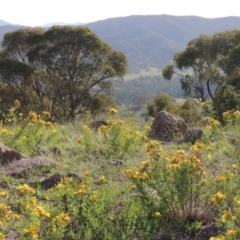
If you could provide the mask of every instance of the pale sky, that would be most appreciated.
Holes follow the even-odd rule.
[[[133,15],[157,15],[164,14],[181,16],[192,15],[208,18],[214,18],[230,16],[240,16],[240,11],[238,5],[238,0],[156,0],[40,0],[1,0],[0,7],[0,19],[15,24],[19,24],[29,26],[39,26],[48,23],[60,22],[69,23],[83,22],[87,23],[114,17],[121,17]]]

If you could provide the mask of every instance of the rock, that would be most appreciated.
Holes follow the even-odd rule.
[[[50,148],[50,150],[44,147],[40,146],[36,147],[33,151],[32,156],[49,156],[51,157],[56,156],[60,156],[61,154],[61,152],[59,148],[58,147],[54,147]]]
[[[66,174],[67,177],[70,177],[80,182],[82,181],[82,176],[81,178],[78,174],[74,173],[70,173],[72,172]]]
[[[197,235],[194,239],[195,240],[202,240],[211,239],[209,238],[214,237],[218,235],[218,231],[219,229],[217,225],[213,223],[202,227],[201,228]]]
[[[19,160],[25,157],[22,153],[16,151],[8,147],[1,143],[0,144],[0,164],[1,166],[5,166],[12,162],[16,160]]]
[[[188,130],[185,136],[185,141],[190,142],[193,144],[198,140],[202,138],[203,136],[203,131],[200,129],[190,129],[192,130]]]
[[[166,111],[160,111],[156,116],[151,126],[150,134],[148,135],[152,138],[156,138],[162,141],[170,141],[176,136],[181,135],[185,135],[187,131],[187,127],[186,123],[183,118],[180,117],[174,114],[170,113]]]
[[[114,159],[110,159],[108,160],[107,161],[108,166],[109,165],[116,166],[122,165],[122,161],[120,160]]]
[[[45,155],[49,156],[53,156],[53,153],[49,150],[43,147],[39,146],[37,147],[33,150],[33,152],[32,156],[45,156],[43,155],[47,156]]]
[[[47,166],[51,166],[55,164],[56,163],[52,160],[42,157],[35,157],[31,158],[23,158],[17,161],[14,161],[12,162],[0,169],[0,174],[12,176],[17,177],[25,177],[26,174],[32,169],[37,168],[41,168]]]
[[[46,174],[42,176],[41,175],[40,182],[41,189],[46,190],[51,188],[57,185],[61,180],[62,176],[58,173],[54,174]]]

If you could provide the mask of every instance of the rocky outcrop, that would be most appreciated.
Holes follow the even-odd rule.
[[[40,168],[53,165],[56,163],[54,161],[43,157],[34,157],[32,158],[22,158],[22,159],[17,161],[13,161],[0,169],[0,174],[17,177],[25,177],[28,172],[32,169]]]
[[[150,134],[149,134],[151,138],[155,138],[160,140],[163,141],[171,141],[174,137],[182,135],[183,137],[187,132],[187,125],[183,118],[180,117],[174,114],[170,113],[166,111],[160,111],[156,116],[151,126]]]
[[[200,129],[190,129],[192,130],[188,130],[185,136],[185,141],[187,142],[191,142],[193,144],[198,140],[202,138],[203,136],[203,131]]]
[[[16,151],[8,147],[1,143],[0,144],[0,164],[1,166],[5,166],[12,162],[16,160],[19,160],[25,157],[22,153]]]

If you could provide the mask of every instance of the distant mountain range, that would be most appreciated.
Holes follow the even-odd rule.
[[[177,51],[184,49],[190,40],[202,34],[213,34],[217,32],[239,28],[240,28],[240,17],[229,17],[210,19],[194,16],[182,16],[160,15],[149,15],[145,16],[141,15],[139,16],[135,16],[112,18],[91,23],[85,24],[83,25],[88,27],[100,37],[104,41],[108,43],[116,50],[123,52],[127,57],[129,65],[129,72],[138,72],[142,69],[147,69],[151,67],[161,68],[170,62]],[[0,42],[1,42],[5,33],[11,31],[21,28],[22,26],[12,25],[0,19]],[[57,24],[66,25],[63,23],[50,23],[41,27],[50,27]],[[71,24],[74,25],[82,25],[82,23]]]

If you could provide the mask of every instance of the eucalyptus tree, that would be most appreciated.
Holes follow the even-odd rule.
[[[197,99],[202,102],[209,98],[213,99],[213,92],[217,86],[223,82],[223,76],[222,72],[217,63],[216,58],[216,54],[212,50],[212,46],[213,36],[204,35],[200,35],[199,37],[194,39],[189,42],[185,50],[176,53],[173,59],[173,63],[166,66],[163,70],[163,75],[166,80],[172,79],[174,75],[180,77],[181,87],[184,92],[185,96],[189,96]]]
[[[169,80],[173,78],[173,76],[179,76],[181,82],[181,86],[186,96],[190,96],[198,99],[202,102],[209,98],[210,98],[213,104],[216,116],[220,119],[222,119],[222,112],[229,110],[240,110],[240,30],[236,29],[234,30],[221,32],[217,33],[212,36],[202,35],[190,41],[185,50],[176,53],[173,59],[173,63],[166,66],[163,70],[163,75],[165,79]]]
[[[40,108],[51,112],[51,114],[57,118],[64,117],[67,119],[74,118],[78,115],[92,108],[96,111],[94,104],[102,98],[97,98],[99,94],[106,94],[111,95],[112,91],[112,87],[109,80],[113,78],[122,78],[126,72],[127,68],[127,60],[123,53],[113,50],[111,46],[102,41],[98,36],[85,27],[55,26],[46,31],[42,29],[22,29],[5,35],[2,45],[3,51],[0,56],[1,61],[11,61],[14,63],[22,64],[30,74],[23,78],[23,83],[30,87],[31,96]],[[8,76],[0,76],[1,83],[8,81]]]

